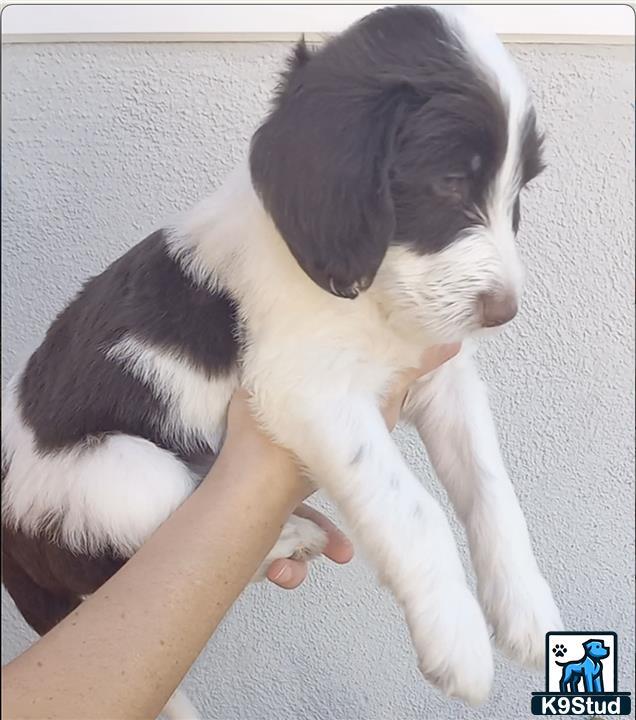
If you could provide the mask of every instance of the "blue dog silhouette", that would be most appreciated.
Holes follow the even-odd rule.
[[[603,680],[603,668],[601,660],[608,657],[610,651],[601,640],[591,639],[582,644],[586,655],[578,661],[563,662],[555,661],[563,668],[560,683],[560,693],[577,693],[580,680],[583,679],[584,693],[604,693]]]

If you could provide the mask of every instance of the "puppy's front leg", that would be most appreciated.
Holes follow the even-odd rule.
[[[519,662],[537,668],[542,667],[546,631],[562,628],[561,621],[550,590],[539,570],[532,551],[526,523],[502,459],[485,389],[468,351],[464,351],[434,373],[420,381],[410,393],[405,408],[405,414],[418,428],[438,477],[445,486],[459,517],[466,529],[478,582],[479,594],[483,609],[494,628],[497,642],[503,651]]]
[[[259,413],[266,426],[279,442],[292,450],[306,466],[315,482],[325,488],[343,513],[353,534],[403,607],[424,675],[448,694],[476,704],[486,699],[491,685],[493,670],[490,642],[485,621],[478,604],[468,589],[452,533],[442,510],[411,473],[391,439],[379,411],[372,401],[326,391],[320,396],[300,395],[286,401],[280,394],[257,395]]]

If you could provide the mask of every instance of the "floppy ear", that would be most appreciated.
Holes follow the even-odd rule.
[[[393,98],[379,88],[353,82],[319,55],[310,56],[302,42],[297,48],[278,95],[275,108],[253,137],[250,158],[252,181],[274,223],[300,266],[321,288],[341,297],[353,298],[371,285],[394,233],[394,209],[389,187],[389,171],[398,112]]]

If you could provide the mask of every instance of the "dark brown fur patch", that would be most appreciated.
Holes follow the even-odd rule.
[[[33,430],[39,451],[53,452],[81,443],[88,447],[97,444],[107,433],[123,433],[146,438],[159,446],[180,455],[193,449],[180,447],[178,438],[170,436],[165,403],[149,385],[143,383],[107,357],[108,350],[124,337],[131,336],[156,348],[179,353],[192,365],[210,377],[223,376],[235,366],[238,350],[236,338],[236,308],[228,296],[194,284],[168,252],[163,231],[157,231],[134,247],[98,276],[88,281],[81,292],[53,322],[42,343],[29,360],[19,384],[19,404],[24,421]],[[205,451],[209,449],[202,438],[196,450]]]
[[[54,542],[48,535],[28,535],[21,531],[2,526],[2,581],[17,607],[30,626],[41,635],[47,632],[80,604],[82,595],[92,594],[127,561],[108,553],[97,556],[76,554]]]

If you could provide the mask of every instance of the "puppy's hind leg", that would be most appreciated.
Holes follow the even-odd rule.
[[[6,524],[20,528],[26,532],[36,532],[53,518],[57,518],[57,542],[72,552],[97,555],[107,548],[117,555],[125,558],[130,557],[189,495],[196,487],[196,479],[184,464],[173,454],[140,437],[123,434],[106,435],[98,444],[84,449],[76,447],[54,453],[39,453],[30,429],[23,425],[20,429],[20,442],[15,444],[8,473],[2,488],[3,518]]]

